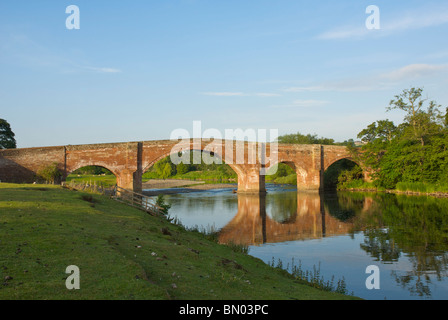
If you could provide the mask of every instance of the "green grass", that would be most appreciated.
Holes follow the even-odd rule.
[[[108,299],[121,300],[130,299],[165,300],[172,299],[203,300],[229,299],[233,300],[260,299],[276,300],[291,299],[353,299],[349,296],[323,291],[304,284],[290,274],[271,267],[260,260],[209,239],[205,234],[185,230],[182,226],[169,223],[166,219],[153,217],[139,210],[114,201],[104,196],[72,191],[56,186],[0,184],[0,299],[48,299],[52,300],[69,299]],[[65,272],[68,265],[76,265],[80,268],[81,290],[68,290],[64,284],[68,276]]]
[[[339,190],[348,190],[352,189],[365,190],[378,190],[379,192],[379,188],[375,186],[372,182],[367,182],[363,180],[351,180],[338,185],[337,188]]]
[[[435,184],[420,182],[399,182],[396,186],[396,191],[409,192],[434,193],[441,192],[439,193],[444,193],[448,192],[448,185],[444,184],[438,184],[440,183]]]
[[[293,173],[295,174],[290,174],[286,176],[280,177],[266,175],[266,182],[274,183],[279,184],[286,184],[297,185],[297,174]]]

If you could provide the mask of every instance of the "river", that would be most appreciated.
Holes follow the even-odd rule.
[[[234,194],[231,188],[165,195],[166,202],[172,205],[169,214],[187,228],[196,228],[203,232],[219,232],[219,242],[232,243],[248,247],[249,254],[271,264],[281,265],[288,270],[294,265],[306,270],[318,269],[324,280],[343,279],[349,293],[368,300],[444,300],[448,298],[447,268],[448,264],[448,200],[422,196],[410,196],[380,193],[339,192],[335,193],[302,193],[293,188],[268,184],[266,196]],[[376,288],[367,288],[366,281],[377,284]],[[370,265],[378,267],[374,273],[367,272]]]

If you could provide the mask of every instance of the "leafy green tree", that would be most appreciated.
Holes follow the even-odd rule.
[[[448,176],[445,172],[448,168],[448,132],[446,124],[447,115],[442,116],[439,110],[440,106],[433,101],[426,103],[427,99],[422,98],[423,89],[417,88],[411,88],[396,96],[391,102],[387,110],[399,109],[405,112],[404,122],[396,126],[388,120],[382,120],[373,123],[359,133],[358,137],[365,143],[358,154],[362,162],[374,170],[373,176],[377,185],[387,188],[394,188],[398,182],[414,182],[437,183],[448,180]]]
[[[334,145],[335,143],[336,142],[332,139],[326,138],[319,138],[316,134],[312,135],[310,134],[304,135],[299,132],[295,134],[289,134],[278,137],[278,143],[287,144],[315,144],[330,145]]]
[[[62,176],[62,173],[58,166],[58,163],[53,163],[51,164],[46,166],[42,168],[37,172],[37,176],[47,182],[50,183],[54,184],[59,182]]]
[[[385,120],[380,120],[371,124],[365,129],[360,132],[358,136],[363,142],[367,143],[371,143],[378,139],[381,142],[391,142],[397,131],[397,127],[395,126],[393,122],[387,119]]]
[[[423,88],[412,88],[410,89],[405,89],[400,95],[396,95],[395,99],[391,100],[390,104],[387,108],[388,111],[396,109],[402,110],[406,112],[404,119],[411,130],[406,130],[405,132],[410,132],[413,138],[418,140],[424,147],[427,137],[437,133],[440,129],[440,125],[442,124],[442,118],[439,109],[441,107],[431,100],[425,111],[425,103],[427,100],[422,97]]]
[[[361,168],[357,165],[356,165],[351,169],[342,171],[338,178],[338,185],[339,187],[343,187],[347,184],[355,180],[361,180],[363,177],[363,173]]]
[[[174,171],[170,163],[166,163],[162,172],[161,178],[164,179],[166,179],[172,176],[173,175],[175,175],[175,169]]]
[[[0,119],[0,149],[13,149],[17,147],[15,137],[15,135],[11,129],[10,125],[6,120],[2,119]]]
[[[180,163],[176,166],[176,168],[177,174],[181,175],[187,173],[189,170],[188,166],[186,165],[182,162]]]

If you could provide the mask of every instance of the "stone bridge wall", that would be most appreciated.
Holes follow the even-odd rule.
[[[158,161],[180,150],[203,150],[211,152],[231,166],[238,176],[238,191],[244,193],[256,193],[265,192],[265,177],[260,172],[278,163],[286,163],[296,170],[298,181],[298,189],[303,190],[318,191],[323,188],[323,173],[332,163],[345,158],[351,158],[346,147],[314,145],[283,145],[265,144],[266,152],[270,160],[266,166],[262,165],[257,149],[261,144],[233,142],[229,149],[224,145],[230,141],[202,141],[198,144],[193,140],[181,142],[169,140],[154,141],[98,144],[18,149],[0,150],[0,180],[4,182],[33,182],[38,171],[48,165],[56,162],[63,175],[63,179],[70,173],[79,168],[92,165],[105,167],[116,175],[118,186],[140,192],[142,188],[142,174]],[[244,159],[243,163],[238,162],[237,154],[242,154]]]

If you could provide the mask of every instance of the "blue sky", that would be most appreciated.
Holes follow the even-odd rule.
[[[423,87],[429,99],[435,100],[445,108],[448,104],[448,1],[374,1],[352,0],[332,1],[203,0],[57,1],[1,0],[0,5],[0,117],[11,123],[19,147],[24,147],[168,139],[173,130],[182,128],[192,132],[193,121],[202,121],[202,129],[215,128],[224,133],[224,129],[278,129],[280,134],[300,132],[315,134],[341,141],[356,137],[357,133],[374,121],[387,118],[399,124],[404,116],[399,112],[386,112],[386,107],[395,95],[412,86]],[[368,30],[365,25],[368,5],[376,5],[380,10],[381,30]],[[68,5],[77,5],[80,10],[80,30],[67,30],[65,22],[69,15],[65,11]]]

